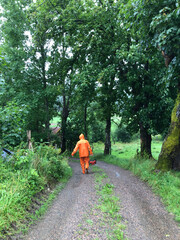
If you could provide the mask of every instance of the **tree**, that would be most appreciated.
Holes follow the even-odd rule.
[[[171,124],[167,135],[162,147],[161,152],[159,156],[157,165],[156,166],[158,169],[166,171],[172,169],[176,170],[180,170],[180,117],[179,113],[180,103],[180,71],[179,67],[180,61],[180,47],[179,49],[180,41],[179,33],[180,15],[180,8],[179,1],[174,0],[172,1],[164,1],[160,2],[158,7],[162,8],[159,12],[152,20],[151,26],[154,31],[154,43],[157,48],[161,51],[163,56],[165,60],[165,64],[168,68],[168,74],[169,72],[168,80],[177,87],[177,96],[174,107],[172,111],[171,118]]]
[[[88,128],[90,116],[88,115],[92,115],[93,110],[91,107],[91,103],[96,97],[96,88],[95,84],[96,80],[96,73],[94,70],[93,65],[91,65],[87,63],[87,64],[80,67],[79,70],[80,72],[76,75],[74,79],[74,83],[75,89],[73,95],[73,102],[76,104],[72,104],[72,110],[74,114],[76,114],[83,127],[81,131],[83,132],[86,138],[88,138]]]
[[[111,1],[107,1],[103,4],[97,0],[97,3],[90,1],[84,3],[80,1],[71,1],[64,12],[65,23],[64,29],[69,38],[73,40],[73,45],[70,44],[72,54],[73,54],[76,61],[76,73],[83,72],[79,75],[81,80],[76,82],[75,84],[77,92],[81,92],[81,96],[78,94],[75,100],[76,106],[78,102],[83,109],[84,120],[82,124],[84,127],[85,135],[87,135],[87,107],[92,97],[90,94],[94,92],[92,87],[94,80],[84,72],[84,66],[90,65],[96,73],[97,82],[95,88],[99,89],[98,96],[99,94],[99,100],[104,110],[104,116],[107,121],[107,125],[106,129],[107,135],[105,146],[105,154],[110,154],[110,124],[113,111],[112,107],[115,101],[115,94],[112,94],[116,84],[114,80],[115,78],[115,68],[113,65],[113,61],[115,53],[115,50],[111,51],[111,46],[110,41],[115,36],[113,26],[109,27],[107,22],[112,21],[112,25],[116,23],[116,20],[110,15],[114,13],[112,9],[116,9],[116,14],[118,11],[118,6]],[[110,7],[111,9],[111,14],[109,12]],[[104,43],[105,48],[102,48]],[[95,13],[96,18],[93,17]]]
[[[50,121],[53,116],[57,114],[57,108],[55,108],[55,104],[59,98],[59,95],[62,95],[64,101],[62,111],[62,124],[64,127],[64,121],[66,121],[67,109],[65,92],[67,88],[67,78],[72,65],[72,61],[67,54],[70,43],[67,40],[68,38],[65,30],[63,30],[65,24],[61,22],[63,18],[61,14],[69,1],[63,1],[60,5],[58,1],[36,1],[35,3],[31,2],[26,9],[26,11],[21,7],[19,10],[20,14],[24,13],[26,26],[21,31],[18,38],[22,39],[21,46],[26,54],[26,58],[22,58],[21,78],[16,77],[16,75],[13,71],[12,75],[16,80],[16,84],[15,86],[11,84],[13,91],[17,94],[16,99],[30,105],[28,121],[27,127],[32,130],[32,135],[37,140],[50,141]],[[14,3],[13,7],[16,8],[23,3],[21,1]],[[9,64],[11,68],[16,62],[14,58]],[[22,36],[26,35],[29,36],[27,43]],[[11,5],[6,4],[6,9],[12,9]],[[10,36],[9,31],[6,35],[7,40]],[[65,129],[63,126],[62,133],[64,133]],[[7,43],[7,48],[11,46]],[[61,143],[65,143],[63,139]],[[18,90],[23,89],[23,92]],[[11,55],[7,53],[9,57]],[[63,52],[61,51],[63,47]]]
[[[169,123],[169,118],[171,103],[172,102],[169,96],[166,86],[165,79],[158,80],[163,76],[165,71],[161,68],[161,62],[158,55],[153,48],[149,49],[142,49],[142,45],[138,43],[136,44],[132,42],[130,48],[125,51],[120,53],[120,59],[125,59],[126,63],[124,65],[123,74],[123,78],[121,78],[119,90],[120,90],[119,94],[121,95],[121,102],[122,122],[128,125],[128,129],[133,133],[140,132],[141,148],[141,156],[147,156],[152,157],[151,148],[152,134],[157,134],[162,133],[167,127]]]
[[[13,101],[9,101],[6,105],[6,107],[0,107],[0,114],[1,132],[2,142],[3,146],[9,145],[14,146],[19,145],[22,141],[26,140],[26,120],[28,112],[28,107],[25,105],[21,105]]]
[[[24,34],[26,27],[27,22],[26,19],[26,8],[29,2],[24,0],[18,1],[17,2],[13,1],[6,1],[2,0],[1,5],[3,8],[2,17],[3,15],[3,20],[1,28],[1,42],[2,54],[4,55],[7,64],[1,69],[2,77],[6,83],[7,89],[6,95],[10,97],[7,97],[10,99],[15,96],[20,92],[19,84],[23,78],[23,70],[25,66],[25,62],[27,59],[26,51],[24,49],[24,44],[26,37]]]
[[[124,78],[121,83],[121,87],[122,91],[120,91],[124,97],[124,111],[123,115],[126,122],[128,118],[130,130],[137,131],[137,126],[140,130],[141,148],[141,155],[147,155],[152,158],[151,147],[151,134],[162,133],[167,128],[169,111],[168,110],[171,105],[171,101],[167,89],[168,84],[166,83],[166,79],[164,78],[165,70],[162,66],[162,59],[152,43],[152,34],[150,28],[152,17],[156,15],[159,9],[153,3],[153,2],[141,0],[133,1],[123,1],[120,12],[122,15],[121,23],[126,30],[128,39],[126,44],[124,47],[124,53],[119,53],[121,62],[123,62],[123,56],[125,61],[123,74]]]
[[[104,154],[111,154],[111,118],[114,114],[116,110],[115,103],[117,99],[117,81],[116,77],[117,77],[116,71],[117,71],[118,62],[116,57],[117,51],[120,47],[123,41],[123,32],[118,20],[119,6],[119,2],[107,0],[108,1],[96,1],[93,11],[93,18],[91,22],[91,38],[88,47],[88,61],[94,65],[94,68],[98,74],[97,81],[97,100],[99,103],[102,110],[102,118],[106,121],[105,136],[105,143]]]
[[[70,133],[68,137],[67,121],[71,110],[72,98],[74,93],[74,89],[76,84],[74,81],[75,73],[79,67],[82,57],[79,48],[80,41],[79,37],[81,34],[78,30],[80,26],[75,23],[78,21],[79,15],[83,13],[79,11],[79,6],[83,6],[81,2],[67,1],[63,1],[62,6],[57,0],[56,8],[58,15],[56,17],[55,24],[53,28],[52,35],[55,42],[53,47],[54,55],[50,68],[53,73],[56,68],[56,80],[58,85],[59,93],[61,97],[59,103],[61,111],[61,149],[62,153],[66,150],[67,146],[67,142],[68,138],[72,138]]]
[[[50,121],[53,116],[55,112],[54,106],[57,96],[57,90],[55,86],[55,82],[52,76],[49,72],[50,59],[49,58],[52,52],[51,47],[50,48],[52,39],[50,33],[52,26],[52,14],[49,14],[46,4],[42,4],[38,1],[35,3],[33,3],[29,6],[27,14],[28,24],[26,31],[26,33],[28,29],[29,40],[24,47],[28,55],[28,57],[24,71],[24,78],[21,82],[21,89],[24,89],[24,96],[21,95],[22,101],[27,102],[31,106],[29,114],[27,127],[32,130],[32,135],[36,141],[44,140],[45,141],[51,141],[50,128]]]
[[[27,7],[30,1],[21,0],[17,1],[7,1],[1,0],[1,7],[3,7],[2,14],[3,19],[1,23],[1,54],[4,56],[1,60],[2,65],[0,70],[1,74],[3,91],[1,91],[1,131],[4,143],[7,143],[12,145],[19,144],[24,138],[25,130],[26,125],[24,121],[26,120],[28,106],[22,103],[18,98],[22,94],[21,87],[21,82],[24,78],[24,74],[25,62],[27,59],[27,54],[24,48],[24,42],[26,41],[26,37],[24,33],[26,29],[27,24],[26,17]]]

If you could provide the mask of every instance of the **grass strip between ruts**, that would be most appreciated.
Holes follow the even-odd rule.
[[[96,166],[92,166],[92,170],[94,174],[95,182],[95,187],[97,200],[92,207],[91,212],[87,212],[84,216],[83,221],[78,225],[79,229],[75,234],[76,239],[80,240],[93,235],[92,239],[97,240],[102,240],[102,235],[106,234],[106,239],[113,240],[124,240],[126,239],[122,230],[126,228],[124,224],[122,224],[122,218],[120,214],[120,201],[118,197],[114,195],[114,185],[110,183],[110,180],[104,171],[100,168]]]
[[[108,239],[113,240],[122,240],[126,239],[122,230],[126,228],[124,224],[122,224],[122,218],[119,212],[120,210],[120,199],[116,196],[114,194],[114,185],[110,183],[110,181],[108,177],[102,169],[96,166],[93,166],[93,170],[97,171],[96,172],[95,177],[96,187],[96,191],[99,196],[100,196],[99,201],[99,205],[98,203],[97,208],[101,210],[104,213],[106,213],[109,224],[107,225],[111,226],[111,230],[110,228],[107,233],[108,235]]]

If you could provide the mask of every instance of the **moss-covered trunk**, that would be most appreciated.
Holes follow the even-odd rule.
[[[171,123],[169,131],[165,140],[164,141],[158,160],[157,165],[156,163],[156,168],[161,170],[166,171],[172,169],[176,170],[180,170],[180,91],[179,89],[178,94],[171,116]]]

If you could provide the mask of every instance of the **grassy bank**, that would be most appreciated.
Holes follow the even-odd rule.
[[[64,185],[71,174],[71,170],[68,166],[68,163],[66,157],[60,156],[59,151],[50,146],[42,145],[35,146],[34,151],[30,151],[25,149],[18,149],[11,159],[7,161],[0,159],[1,168],[0,169],[0,239],[8,239],[8,236],[21,233],[35,219],[39,216],[42,215],[56,194]],[[55,187],[60,183],[60,184],[56,189]]]
[[[161,149],[162,143],[161,141],[154,140],[152,144],[152,152],[153,156],[156,160],[152,160],[139,158],[135,157],[137,150],[140,146],[139,141],[135,141],[130,143],[117,143],[112,145],[112,154],[109,156],[104,156],[103,153],[104,145],[100,143],[94,145],[94,154],[96,159],[104,161],[132,171],[135,175],[139,176],[142,180],[147,182],[151,187],[154,192],[161,197],[162,201],[166,207],[168,211],[174,214],[176,221],[180,222],[180,207],[179,209],[180,203],[180,172],[168,171],[170,172],[163,173],[155,170],[155,165],[159,154]]]

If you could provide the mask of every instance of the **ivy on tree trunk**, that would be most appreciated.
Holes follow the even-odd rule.
[[[167,135],[165,139],[162,147],[161,152],[159,156],[158,161],[155,168],[165,171],[172,169],[176,170],[180,170],[180,89],[179,87],[177,98],[171,116],[171,123],[168,134]]]

